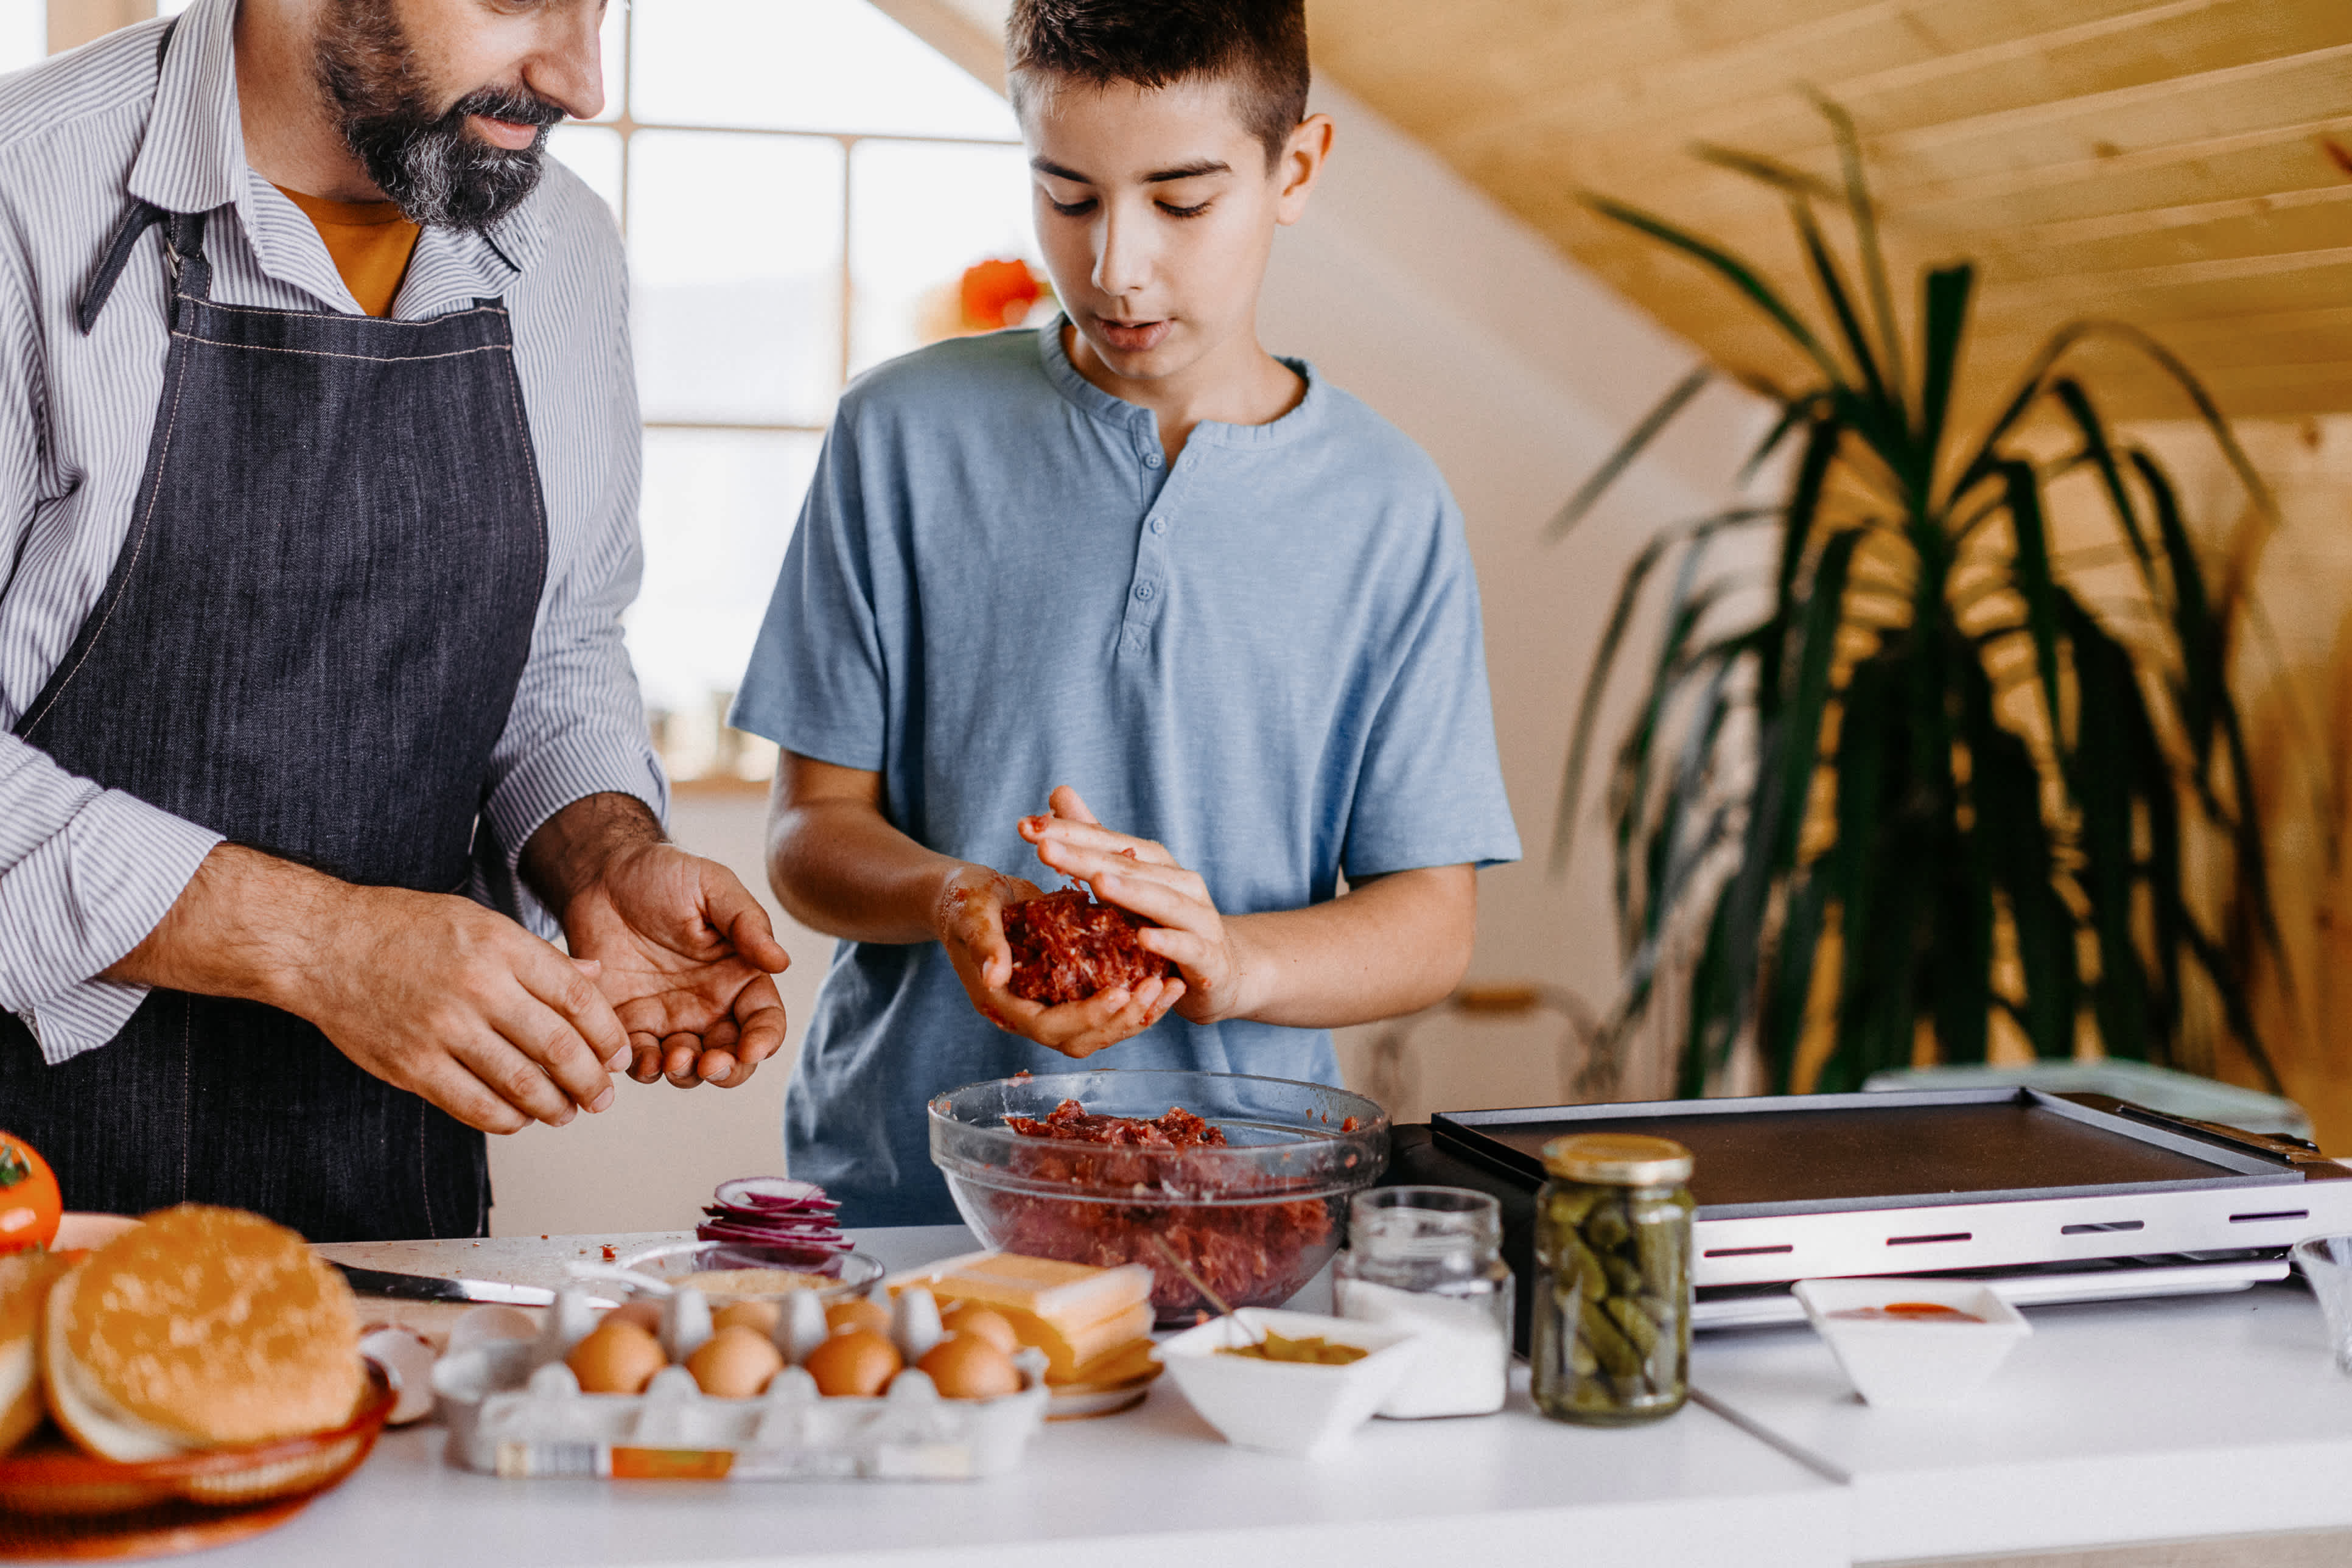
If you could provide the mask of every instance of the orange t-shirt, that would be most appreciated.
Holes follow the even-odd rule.
[[[347,203],[320,198],[279,186],[279,190],[310,219],[351,293],[367,314],[382,318],[390,312],[421,230],[393,202]]]

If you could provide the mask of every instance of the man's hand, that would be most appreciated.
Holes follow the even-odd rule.
[[[1246,1014],[1252,1005],[1245,993],[1248,972],[1242,945],[1212,900],[1202,877],[1179,865],[1162,845],[1105,828],[1074,789],[1065,784],[1051,793],[1049,815],[1024,818],[1019,829],[1044,864],[1063,875],[1087,883],[1097,897],[1157,924],[1138,933],[1138,944],[1175,963],[1182,981],[1174,1010],[1192,1023],[1206,1024]]]
[[[1087,999],[1050,1007],[1013,994],[1008,989],[1013,964],[1003,921],[1004,909],[1041,895],[1034,884],[977,866],[963,866],[948,878],[937,907],[935,931],[976,1010],[994,1024],[1077,1060],[1150,1028],[1184,994],[1184,984],[1155,976],[1135,989],[1116,987]]]
[[[727,868],[665,842],[649,811],[632,797],[605,795],[577,801],[548,821],[527,846],[522,868],[562,921],[572,956],[600,965],[594,981],[626,1031],[631,1078],[648,1084],[664,1076],[677,1087],[738,1086],[784,1043],[786,1018],[772,976],[790,963],[761,906]]]
[[[628,1041],[614,1012],[583,967],[509,920],[458,896],[355,886],[249,849],[224,844],[212,851],[161,924],[106,974],[112,980],[267,1003],[310,1021],[362,1068],[484,1131],[509,1134],[534,1120],[562,1126],[582,1108],[602,1111],[614,1099],[607,1068],[625,1057]]]

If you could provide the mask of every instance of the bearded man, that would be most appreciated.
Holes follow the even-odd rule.
[[[597,0],[200,0],[174,22],[134,26],[0,83],[0,1126],[33,1142],[60,1172],[68,1206],[131,1213],[185,1199],[255,1208],[321,1240],[481,1234],[489,1202],[484,1135],[605,1110],[619,1066],[642,1081],[739,1084],[784,1036],[772,974],[788,962],[759,905],[729,872],[663,841],[665,793],[618,622],[638,583],[638,433],[620,245],[608,210],[543,151],[551,124],[601,110]]]

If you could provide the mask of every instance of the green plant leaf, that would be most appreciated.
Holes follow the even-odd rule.
[[[1678,380],[1569,500],[1547,526],[1546,538],[1554,541],[1563,536],[1581,520],[1691,400],[1715,378],[1713,370],[1702,363]]]
[[[1973,266],[1965,263],[1929,270],[1922,286],[1922,365],[1919,444],[1932,487],[1935,459],[1942,446],[1953,385],[1957,375],[1975,276]]]
[[[1607,197],[1587,192],[1582,198],[1586,205],[1601,215],[1665,242],[1717,273],[1755,303],[1832,383],[1839,380],[1838,367],[1813,333],[1750,267],[1710,242],[1685,231],[1663,218]]]
[[[2006,486],[2006,507],[2016,543],[2012,568],[2026,605],[2027,620],[2054,746],[2063,754],[2067,746],[2063,722],[2056,597],[2038,479],[2030,462],[2009,460],[2000,465]]]
[[[2153,569],[2153,557],[2141,522],[2103,422],[2080,384],[2072,377],[2058,377],[2050,388],[2083,439],[2083,455],[2098,471],[2110,504],[2137,561],[2145,582],[2154,595],[2158,589]]]
[[[1700,160],[1739,174],[1785,193],[1834,202],[1843,201],[1844,193],[1840,185],[1768,157],[1703,141],[1691,143],[1690,152]]]
[[[1889,390],[1864,328],[1854,311],[1844,280],[1808,204],[1793,197],[1789,203],[1790,219],[1799,234],[1817,287],[1839,327],[1843,338],[1867,395],[1857,402],[1859,407],[1888,405]],[[1898,434],[1903,428],[1898,416],[1894,427]]]
[[[1554,871],[1564,868],[1572,850],[1578,809],[1581,802],[1583,780],[1601,704],[1647,580],[1668,552],[1718,530],[1763,521],[1772,516],[1772,509],[1741,506],[1662,531],[1640,550],[1622,578],[1580,700],[1556,818],[1551,861]]]
[[[1858,132],[1849,112],[1824,94],[1807,89],[1817,108],[1830,122],[1840,154],[1847,206],[1853,221],[1863,268],[1883,346],[1883,359],[1899,411],[1901,401],[1899,390],[1906,379],[1899,325],[1895,313],[1892,290],[1882,251],[1874,200],[1870,193]]]

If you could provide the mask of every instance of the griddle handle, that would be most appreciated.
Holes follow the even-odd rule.
[[[2260,1133],[2119,1100],[2115,1107],[2116,1113],[2128,1118],[2187,1131],[2296,1166],[2335,1166],[2336,1163],[2321,1152],[2315,1142],[2283,1134]]]

